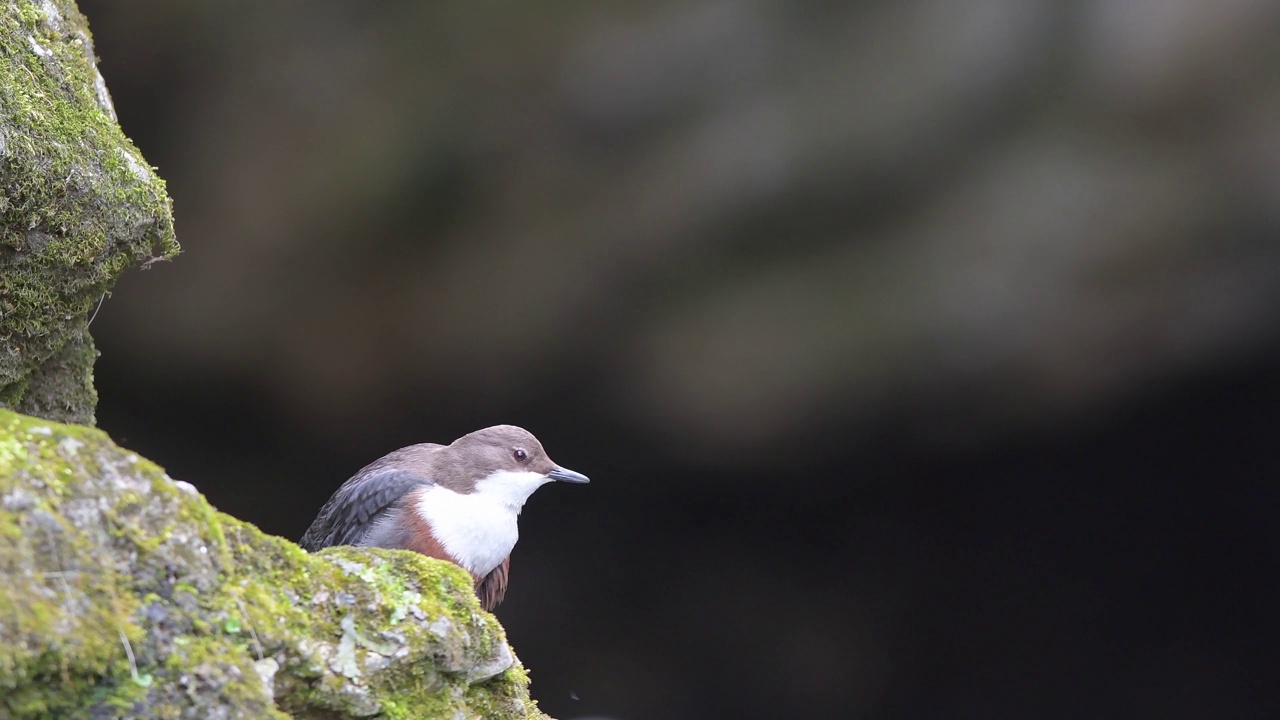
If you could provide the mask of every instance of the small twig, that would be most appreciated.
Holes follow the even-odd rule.
[[[86,324],[86,329],[90,326],[96,317],[102,306],[104,302],[106,297],[110,293],[104,292],[99,301],[93,313]]]
[[[237,597],[236,601],[239,609],[244,617],[249,633],[255,644],[255,649],[258,661],[261,662],[264,658],[262,645],[255,630],[252,620],[249,616],[241,598]]]
[[[122,629],[118,629],[119,636],[124,647],[130,667],[131,677],[136,684],[141,682],[136,663],[135,657],[130,642]]]

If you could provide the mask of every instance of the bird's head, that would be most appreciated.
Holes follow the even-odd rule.
[[[540,486],[552,481],[580,484],[590,482],[585,475],[559,466],[549,458],[542,445],[533,434],[522,428],[510,425],[497,425],[470,433],[454,441],[448,449],[454,456],[456,465],[474,485],[470,492],[491,495],[517,508]]]

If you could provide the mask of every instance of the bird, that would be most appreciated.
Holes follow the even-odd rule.
[[[507,594],[511,552],[518,539],[517,518],[530,495],[547,482],[588,483],[589,477],[553,463],[533,433],[514,425],[498,425],[471,432],[446,445],[424,442],[398,449],[365,466],[335,491],[301,539],[299,544],[311,553],[330,546],[374,547],[409,550],[459,565],[471,574],[482,609],[492,612]]]

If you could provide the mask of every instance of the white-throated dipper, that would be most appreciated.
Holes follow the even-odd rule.
[[[543,484],[555,480],[573,483],[589,483],[586,476],[559,466],[548,458],[540,442],[527,430],[505,424],[474,431],[446,446],[430,443],[412,445],[388,454],[360,470],[331,496],[299,543],[309,551],[340,545],[406,549],[455,563],[471,573],[482,608],[491,611],[501,602],[507,590],[510,554],[518,539],[517,518],[528,497]]]

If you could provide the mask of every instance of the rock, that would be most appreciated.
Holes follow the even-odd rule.
[[[18,0],[0,5],[0,211],[0,406],[62,421],[92,424],[96,400],[91,371],[97,353],[86,330],[89,316],[124,270],[177,253],[170,202],[164,185],[120,129],[105,83],[96,68],[92,43],[85,20],[71,0]]]
[[[183,488],[152,463],[118,447],[98,430],[55,424],[0,409],[0,578],[0,718],[324,718],[544,718],[528,697],[526,673],[515,658],[496,619],[480,609],[468,575],[458,567],[405,551],[335,548],[314,555],[215,510],[201,496]]]

